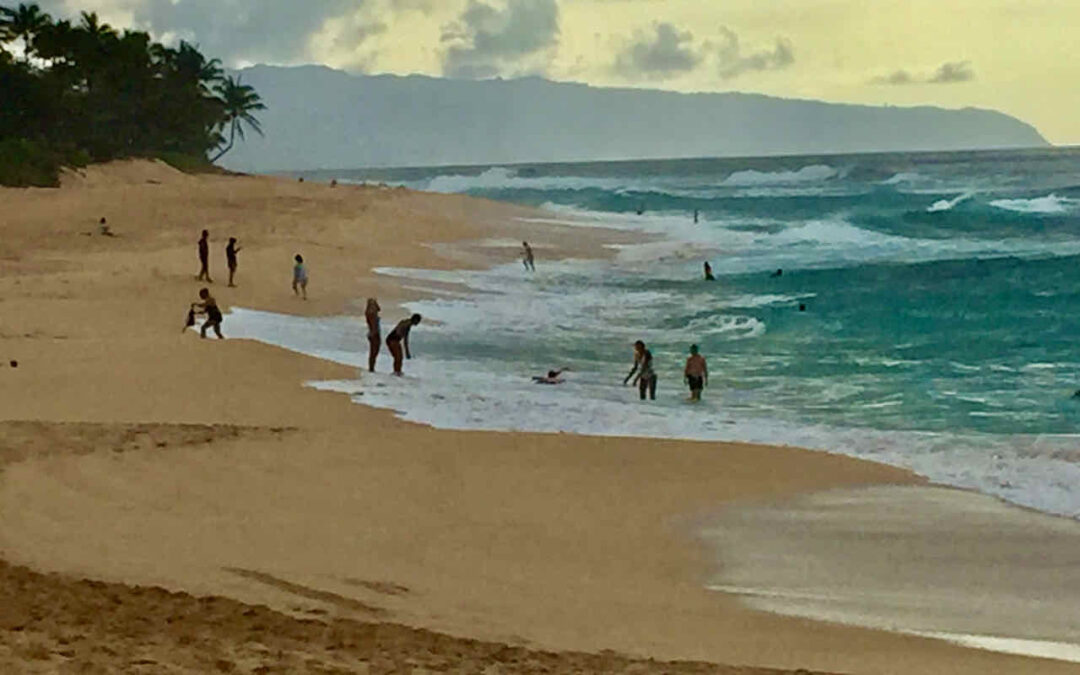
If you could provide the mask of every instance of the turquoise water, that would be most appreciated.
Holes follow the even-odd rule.
[[[409,364],[420,384],[367,392],[364,400],[440,426],[521,429],[759,441],[826,448],[906,466],[946,483],[974,487],[1044,510],[1080,516],[1080,398],[1080,374],[1080,150],[662,161],[334,172],[338,180],[388,182],[420,189],[462,193],[545,208],[551,220],[642,231],[651,242],[622,248],[611,262],[548,262],[539,248],[536,275],[524,274],[511,241],[504,243],[508,264],[486,272],[445,273],[416,270],[383,270],[421,285],[430,280],[463,282],[472,292],[415,303],[410,307],[441,322],[417,331],[418,359]],[[638,337],[649,343],[661,372],[658,402],[643,408],[620,381],[630,363],[629,344]],[[712,385],[702,406],[686,406],[681,370],[688,345],[698,342],[710,365]],[[532,387],[528,376],[564,364],[573,367],[567,386]],[[717,281],[702,281],[701,264],[710,260]]]

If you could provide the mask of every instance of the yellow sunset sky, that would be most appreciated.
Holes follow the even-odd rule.
[[[556,80],[689,91],[738,91],[851,103],[991,107],[1031,123],[1053,144],[1080,144],[1080,59],[1075,58],[1080,0],[259,0],[58,0],[41,6],[57,15],[89,8],[117,26],[136,26],[165,39],[188,39],[229,65],[320,63],[354,72],[469,77],[539,75]]]

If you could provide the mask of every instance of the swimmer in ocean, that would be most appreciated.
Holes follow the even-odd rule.
[[[543,384],[561,384],[566,380],[559,376],[568,369],[564,368],[563,369],[553,370],[549,370],[545,376],[533,376],[532,379],[534,383]]]

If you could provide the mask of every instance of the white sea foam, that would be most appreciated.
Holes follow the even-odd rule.
[[[944,199],[936,201],[926,209],[928,213],[933,213],[949,211],[961,203],[973,197],[976,193],[972,192],[968,192],[951,199]]]
[[[916,172],[900,172],[881,182],[882,185],[895,185],[920,182],[924,180],[923,176]]]
[[[809,165],[794,171],[786,171],[764,172],[753,170],[736,171],[723,180],[721,184],[725,186],[767,186],[797,184],[812,182],[823,182],[838,177],[841,173],[834,168],[826,165]]]
[[[1080,200],[1061,197],[1051,194],[1043,197],[1028,199],[1002,199],[991,201],[990,205],[996,208],[1024,214],[1061,214],[1072,210],[1076,205],[1080,204]]]

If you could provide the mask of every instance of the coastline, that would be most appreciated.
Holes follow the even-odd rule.
[[[196,289],[193,243],[201,226],[254,243],[241,254],[240,287],[222,303],[309,316],[348,313],[369,293],[384,299],[384,321],[409,292],[363,272],[377,265],[455,268],[483,262],[435,257],[427,243],[525,236],[507,221],[525,210],[461,197],[290,182],[256,177],[189,177],[141,162],[89,171],[95,179],[54,191],[10,191],[14,214],[2,217],[3,360],[18,359],[19,369],[3,368],[3,445],[18,461],[5,467],[0,494],[0,549],[7,560],[69,575],[230,597],[296,614],[398,622],[461,636],[547,649],[621,652],[632,656],[852,672],[897,672],[898,663],[921,672],[1066,672],[1066,664],[1004,656],[917,638],[762,614],[704,590],[707,561],[675,521],[729,501],[768,500],[845,486],[921,482],[897,469],[810,451],[742,445],[432,430],[397,420],[388,412],[355,406],[344,396],[303,388],[305,380],[343,378],[353,370],[245,340],[210,345],[179,331],[183,310]],[[300,248],[312,263],[311,302],[289,296],[287,259]],[[82,236],[105,213],[119,237]],[[566,246],[583,256],[603,252],[601,235],[588,247]]]

